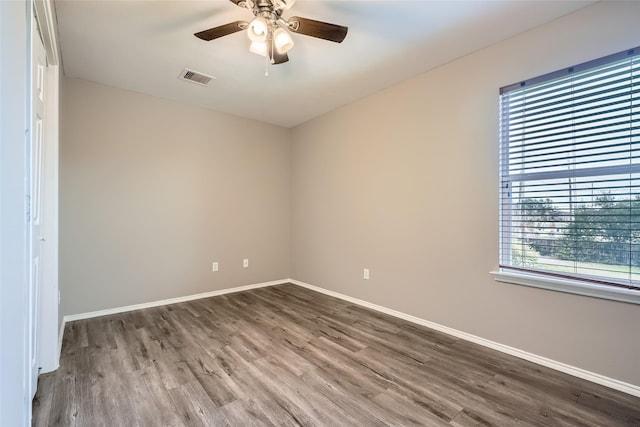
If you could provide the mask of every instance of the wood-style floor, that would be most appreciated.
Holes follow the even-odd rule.
[[[633,397],[398,319],[293,285],[281,285],[183,303],[74,322],[66,325],[60,368],[55,372],[41,376],[33,407],[35,426],[249,426],[253,425],[380,426],[386,425],[509,426],[517,425],[554,426],[640,426],[640,398]]]

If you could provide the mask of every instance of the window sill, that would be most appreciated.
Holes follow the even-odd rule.
[[[638,291],[612,287],[575,280],[550,277],[540,275],[523,273],[508,271],[492,271],[491,273],[496,281],[513,284],[521,285],[586,296],[623,302],[636,304],[640,304],[640,292]]]

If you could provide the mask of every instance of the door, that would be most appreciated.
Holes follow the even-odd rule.
[[[29,247],[30,272],[29,279],[29,355],[30,377],[28,387],[31,399],[35,395],[39,370],[38,349],[39,335],[40,291],[42,275],[41,269],[42,261],[42,245],[45,239],[42,233],[42,211],[44,130],[45,96],[46,55],[37,22],[33,16],[31,35],[31,86],[30,133],[28,150],[29,154],[28,195]]]

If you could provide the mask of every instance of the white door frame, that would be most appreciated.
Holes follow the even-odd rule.
[[[31,424],[31,401],[28,397],[27,383],[29,371],[28,362],[28,312],[27,301],[28,279],[27,245],[26,194],[25,182],[26,170],[26,131],[28,124],[29,94],[27,90],[27,78],[29,74],[29,38],[31,23],[31,1],[0,1],[0,202],[0,377],[0,425],[13,426],[27,426]]]

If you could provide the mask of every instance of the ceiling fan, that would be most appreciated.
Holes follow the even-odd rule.
[[[293,46],[293,41],[288,31],[339,43],[347,36],[347,27],[314,20],[295,16],[288,19],[282,18],[282,13],[294,4],[296,0],[229,0],[238,6],[250,10],[255,17],[250,22],[244,21],[237,21],[198,32],[193,35],[203,40],[210,41],[246,29],[248,36],[251,41],[250,51],[259,55],[265,56],[272,64],[280,64],[289,61],[287,53]]]

